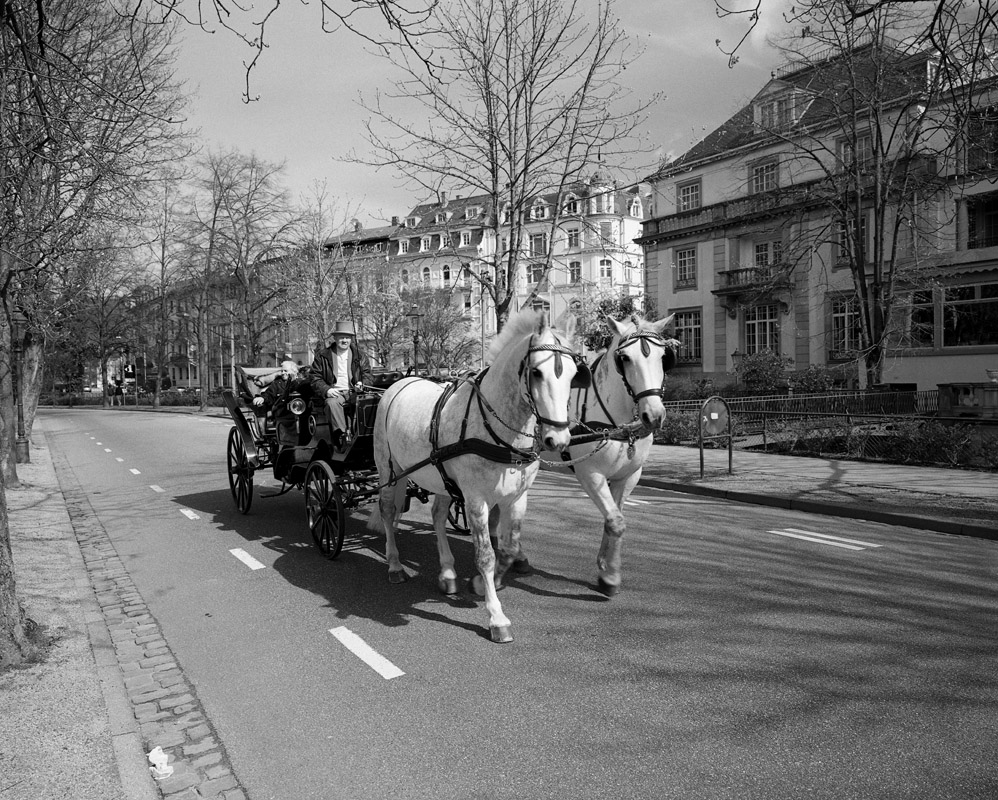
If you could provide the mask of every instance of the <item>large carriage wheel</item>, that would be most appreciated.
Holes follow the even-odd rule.
[[[231,492],[238,511],[243,514],[247,514],[251,507],[253,496],[253,479],[254,469],[250,464],[247,458],[240,433],[236,427],[232,427],[229,432],[227,450],[228,478]]]
[[[452,499],[448,511],[448,521],[456,533],[465,535],[470,532],[467,522],[464,503],[461,501],[456,501]]]
[[[309,467],[306,475],[305,488],[305,499],[308,524],[314,542],[322,553],[332,559],[340,553],[344,539],[345,517],[345,510],[342,493],[335,474],[330,466],[324,461],[315,461]]]

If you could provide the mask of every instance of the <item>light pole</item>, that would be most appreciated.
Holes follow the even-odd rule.
[[[12,372],[12,384],[16,406],[16,418],[17,424],[15,444],[15,463],[30,463],[30,444],[25,435],[23,412],[23,395],[21,381],[21,365],[23,350],[23,339],[25,335],[25,325],[27,321],[20,309],[15,307],[11,316],[12,353],[13,357]]]
[[[418,374],[418,356],[419,334],[419,319],[424,315],[419,313],[417,304],[413,303],[409,311],[403,315],[413,319],[413,370],[414,374]]]

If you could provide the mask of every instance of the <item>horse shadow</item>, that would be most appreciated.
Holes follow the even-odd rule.
[[[321,608],[330,609],[338,620],[366,619],[388,628],[404,627],[414,618],[449,625],[489,640],[489,631],[474,614],[484,601],[466,590],[465,582],[474,572],[474,547],[470,536],[449,533],[449,541],[459,574],[460,593],[446,596],[437,589],[439,562],[435,535],[427,511],[418,511],[417,501],[413,502],[414,511],[403,516],[397,535],[401,558],[409,577],[403,584],[388,584],[383,534],[367,530],[366,523],[372,507],[368,504],[347,512],[343,549],[335,560],[323,556],[311,541],[300,492],[294,491],[274,497],[274,490],[267,488],[257,494],[247,515],[237,512],[227,489],[194,493],[176,497],[175,502],[212,520],[220,531],[232,531],[247,541],[278,553],[272,568],[291,585],[315,596]],[[508,572],[505,585],[542,597],[557,597],[597,602],[607,599],[586,583],[534,567],[528,576]],[[568,584],[574,590],[566,592],[551,587]],[[591,588],[591,593],[578,591],[578,587]]]

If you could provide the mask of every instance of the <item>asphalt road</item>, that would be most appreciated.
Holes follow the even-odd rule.
[[[380,540],[365,532],[366,507],[350,516],[345,550],[334,563],[321,558],[310,543],[300,492],[264,499],[261,473],[250,515],[237,514],[226,481],[225,444],[229,423],[220,419],[132,411],[59,411],[47,425],[52,447],[64,453],[210,717],[251,800],[573,798],[998,798],[998,646],[996,642],[998,543],[640,489],[629,506],[623,593],[609,601],[593,589],[601,523],[594,508],[569,477],[542,472],[531,493],[524,543],[536,570],[499,594],[517,639],[508,646],[489,642],[484,607],[467,597],[452,602],[436,594],[436,549],[427,509],[415,504],[399,546],[413,578],[401,587],[388,584]],[[345,627],[400,674],[387,679],[346,646]],[[468,537],[451,537],[460,573],[470,575],[472,556]]]

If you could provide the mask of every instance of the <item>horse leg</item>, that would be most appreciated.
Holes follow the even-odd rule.
[[[438,586],[441,592],[447,595],[454,595],[458,594],[457,577],[454,566],[454,559],[446,532],[446,525],[451,499],[448,495],[438,495],[434,496],[432,508],[432,516],[437,542],[437,546],[440,565],[440,572],[438,578]]]
[[[379,511],[386,538],[386,550],[385,555],[389,570],[389,582],[396,584],[405,582],[407,577],[401,563],[395,535],[400,510],[404,502],[405,483],[399,483],[381,488],[379,499]]]
[[[622,576],[622,542],[626,527],[623,511],[624,502],[638,482],[642,471],[638,470],[621,480],[608,483],[609,492],[613,502],[613,513],[605,519],[603,538],[597,559],[598,585],[601,591],[611,598],[620,591]]]
[[[509,513],[500,519],[499,554],[499,559],[496,571],[496,582],[497,588],[501,588],[504,575],[511,567],[514,573],[527,574],[531,571],[528,560],[521,550],[520,539],[522,523],[526,513],[528,495],[525,491],[510,508]]]
[[[489,525],[490,539],[495,549],[499,551],[499,527],[501,515],[500,507],[496,506],[491,509],[489,517]],[[513,572],[524,576],[533,572],[528,559],[518,544],[511,567]],[[499,585],[501,589],[501,579]]]
[[[494,642],[503,643],[512,641],[511,623],[504,614],[496,592],[495,578],[496,558],[489,537],[487,506],[484,502],[471,503],[466,498],[466,514],[474,545],[476,566],[479,574],[470,583],[480,581],[489,618],[490,637]]]

